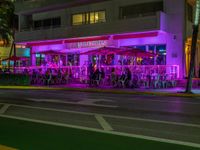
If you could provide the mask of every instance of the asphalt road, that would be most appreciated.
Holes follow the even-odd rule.
[[[200,148],[200,98],[166,97],[153,96],[135,95],[114,94],[92,93],[75,92],[65,91],[60,91],[30,90],[0,90],[0,115],[38,120],[65,124],[77,127],[81,127],[121,133],[139,136],[146,138],[155,138],[163,140],[172,140],[176,142],[182,142],[181,144],[196,146]]]

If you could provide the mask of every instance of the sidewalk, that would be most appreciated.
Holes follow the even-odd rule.
[[[200,89],[198,88],[192,90],[193,94],[188,94],[184,93],[185,89],[180,87],[163,89],[147,89],[143,88],[137,89],[125,89],[121,88],[103,87],[97,87],[99,88],[92,87],[88,87],[88,85],[84,84],[70,84],[66,85],[61,85],[43,86],[0,86],[0,89],[4,89],[23,90],[60,90],[73,91],[82,92],[101,93],[122,94],[130,94],[149,95],[166,96],[185,97],[200,97]]]

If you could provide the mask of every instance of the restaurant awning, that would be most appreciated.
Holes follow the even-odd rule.
[[[8,60],[13,61],[26,61],[30,59],[26,57],[25,57],[11,56],[11,57],[1,60],[4,61],[10,61]]]
[[[65,55],[67,54],[59,51],[49,50],[47,51],[42,51],[36,52],[33,54],[38,54],[51,55]]]
[[[156,55],[156,54],[144,51],[140,49],[128,47],[119,47],[121,48],[113,47],[103,47],[93,50],[81,53],[81,55],[108,55],[113,54],[125,56],[143,57],[155,57]]]
[[[140,49],[132,48],[131,48],[118,52],[118,55],[126,56],[141,57],[155,57],[156,55],[156,54],[144,51]]]
[[[123,48],[111,47],[101,47],[97,49],[96,49],[81,53],[81,55],[107,55],[116,54],[123,50]]]

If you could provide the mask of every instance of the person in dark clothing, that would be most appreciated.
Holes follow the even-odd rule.
[[[132,76],[131,72],[129,68],[126,69],[125,80],[125,86],[128,87],[129,85],[130,80],[131,81]]]
[[[92,81],[94,77],[94,71],[92,63],[90,63],[88,67],[89,79],[89,86],[93,85],[92,84]]]
[[[101,68],[101,78],[104,79],[105,79],[105,75],[104,68]]]

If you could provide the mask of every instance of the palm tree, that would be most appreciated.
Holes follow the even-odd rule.
[[[194,75],[195,59],[196,51],[196,47],[198,36],[199,25],[200,15],[200,0],[196,0],[196,4],[195,19],[193,27],[192,43],[191,48],[191,53],[190,66],[188,78],[186,89],[186,91],[184,92],[188,93],[192,93],[192,79]]]
[[[15,26],[14,17],[15,17],[14,13],[15,9],[14,4],[14,0],[0,0],[0,40],[3,41],[3,45],[6,46],[10,45],[12,43],[11,49],[10,52],[10,57],[12,53],[12,51],[14,48],[14,56],[16,55],[15,42]],[[16,64],[16,62],[15,61],[14,64],[14,68]],[[7,63],[10,64],[10,63],[11,62]]]
[[[13,26],[14,10],[14,5],[13,1],[9,0],[1,0],[0,3],[0,40],[2,40],[3,41],[5,45],[9,44],[12,39],[14,35],[13,34]]]

